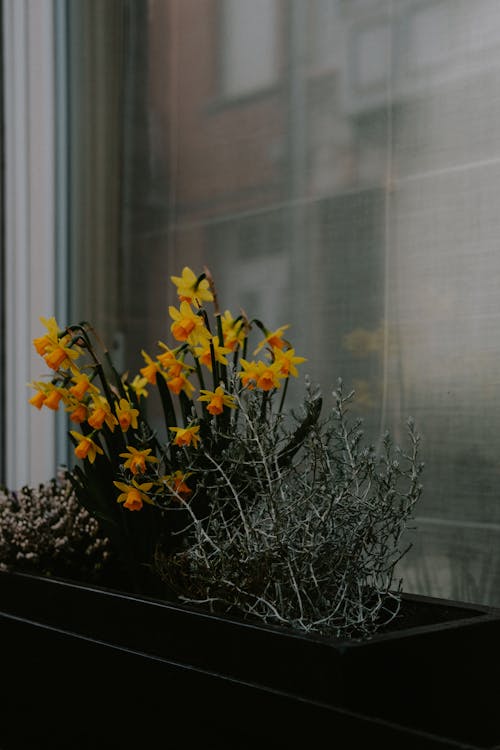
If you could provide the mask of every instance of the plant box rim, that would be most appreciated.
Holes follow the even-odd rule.
[[[17,577],[59,587],[69,587],[77,591],[82,590],[93,592],[102,597],[117,597],[124,601],[135,602],[140,605],[172,611],[181,611],[197,619],[215,622],[230,622],[236,627],[261,631],[265,633],[285,634],[294,639],[313,641],[341,649],[412,636],[424,632],[461,627],[477,622],[478,617],[490,619],[500,617],[500,609],[492,606],[402,591],[401,596],[402,603],[415,603],[416,605],[442,608],[450,611],[450,617],[437,622],[432,622],[406,627],[391,627],[381,632],[377,631],[368,637],[352,638],[323,635],[315,631],[305,631],[276,623],[266,623],[257,619],[245,618],[234,614],[218,613],[212,612],[201,604],[189,603],[160,598],[150,595],[132,592],[93,582],[89,583],[58,576],[47,576],[21,571],[0,571],[0,575]]]

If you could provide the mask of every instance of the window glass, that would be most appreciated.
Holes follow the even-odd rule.
[[[341,30],[338,24],[338,16],[335,3],[330,0],[309,0],[308,7],[308,23],[309,27],[307,36],[308,62],[312,73],[321,71],[341,64],[341,49],[342,41]]]
[[[220,7],[222,13],[219,46],[216,53],[221,61],[222,94],[228,96],[239,96],[273,85],[277,75],[278,25],[277,0],[254,0],[250,3],[246,0],[222,0]]]
[[[237,311],[240,305],[274,327],[288,322],[296,350],[309,359],[303,370],[322,386],[326,401],[339,376],[357,393],[354,411],[364,417],[367,439],[377,442],[386,428],[402,441],[406,417],[413,416],[423,437],[425,492],[418,513],[412,549],[401,567],[407,590],[500,604],[500,499],[499,495],[500,367],[500,276],[498,188],[500,181],[500,99],[497,92],[500,63],[500,6],[492,0],[352,0],[279,1],[127,0],[125,13],[122,118],[120,280],[121,308],[118,317],[125,365],[135,372],[142,364],[141,349],[154,350],[157,340],[169,338],[170,277],[186,266],[211,268],[225,306]],[[291,397],[298,398],[303,386],[299,380]]]

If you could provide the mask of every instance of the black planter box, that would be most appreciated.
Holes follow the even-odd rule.
[[[405,594],[403,612],[410,610],[422,625],[384,633],[365,641],[339,641],[302,635],[292,631],[211,615],[202,610],[60,580],[20,574],[0,573],[0,744],[1,750],[59,748],[168,747],[173,740],[203,747],[314,747],[328,737],[326,747],[430,750],[434,748],[493,748],[500,743],[500,682],[497,676],[500,652],[500,611],[490,608]]]

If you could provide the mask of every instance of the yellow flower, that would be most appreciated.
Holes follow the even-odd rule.
[[[82,423],[87,420],[88,416],[88,409],[83,403],[77,403],[70,406],[70,407],[66,410],[70,412],[69,417],[71,421],[78,424]]]
[[[218,386],[214,392],[207,390],[202,390],[200,391],[203,395],[198,398],[198,401],[204,401],[208,402],[207,409],[208,412],[213,415],[218,415],[222,413],[225,406],[232,408],[236,408],[235,397],[228,395],[226,395],[222,386]]]
[[[146,468],[147,462],[158,463],[158,458],[149,455],[152,449],[145,449],[141,450],[137,449],[132,446],[128,446],[127,451],[129,452],[120,453],[120,456],[126,459],[123,467],[130,469],[131,473],[135,475],[139,473],[141,474],[145,472]]]
[[[136,375],[133,380],[130,384],[130,386],[135,393],[138,398],[142,397],[147,397],[148,393],[145,387],[148,381],[146,377],[141,377],[138,375]]]
[[[41,317],[40,321],[47,329],[47,334],[41,337],[36,338],[32,341],[38,353],[43,356],[51,345],[56,345],[58,342],[58,325],[54,317],[47,319]]]
[[[88,458],[89,462],[93,464],[97,453],[102,454],[104,453],[101,447],[96,444],[90,437],[74,431],[70,431],[70,433],[78,442],[74,452],[77,457],[83,460],[83,459]]]
[[[183,390],[190,399],[195,390],[195,388],[186,377],[182,373],[178,375],[171,378],[166,381],[168,387],[170,391],[176,395],[179,395]]]
[[[64,392],[63,389],[53,387],[47,391],[44,403],[45,406],[55,411],[57,411]]]
[[[173,350],[159,340],[158,345],[164,350],[163,353],[158,355],[157,359],[163,368],[167,371],[169,375],[175,376],[181,373],[183,369],[191,369],[181,360],[177,360],[177,350]]]
[[[190,399],[195,390],[194,386],[189,382],[184,371],[191,372],[194,368],[185,364],[183,360],[177,359],[176,350],[172,350],[160,341],[159,346],[163,348],[164,352],[156,357],[165,370],[164,376],[170,391],[177,395],[183,390]]]
[[[153,502],[147,494],[153,485],[153,483],[149,482],[141,484],[137,484],[134,479],[130,485],[123,482],[113,481],[114,485],[120,490],[122,491],[117,500],[119,503],[123,503],[124,507],[131,511],[137,511],[141,510],[143,506],[143,501],[153,505]]]
[[[200,426],[191,426],[186,428],[174,427],[170,427],[169,430],[175,433],[175,437],[173,441],[173,444],[181,447],[193,445],[197,449],[200,438],[198,434],[200,429]]]
[[[173,494],[175,499],[182,500],[189,495],[192,494],[192,488],[191,490],[185,481],[191,474],[177,470],[173,474],[162,477],[162,481],[164,481]]]
[[[275,362],[279,368],[279,374],[285,377],[289,377],[289,375],[296,377],[298,376],[298,371],[295,365],[307,361],[305,357],[295,356],[295,350],[292,348],[285,351],[278,349],[274,349]]]
[[[61,386],[57,386],[54,382],[44,382],[38,381],[28,384],[32,387],[36,389],[37,393],[29,399],[29,403],[39,409],[45,406],[57,412],[62,399],[66,404],[70,399],[69,394],[65,388]]]
[[[282,337],[285,330],[290,327],[288,324],[283,326],[272,332],[266,332],[266,336],[259,344],[255,350],[254,355],[258,353],[264,346],[269,345],[273,349],[283,349],[287,343]]]
[[[259,363],[254,361],[250,362],[242,358],[240,361],[241,367],[244,369],[238,373],[238,376],[241,380],[243,387],[247,387],[250,391],[254,389],[259,376]]]
[[[222,316],[221,314],[221,319],[224,341],[224,346],[228,348],[231,351],[235,351],[238,346],[242,346],[246,337],[248,323],[245,317],[242,316],[238,319],[234,319],[229,310],[226,310]]]
[[[201,364],[205,365],[212,372],[212,364],[210,343],[207,341],[202,345],[194,347],[194,354]],[[214,335],[212,342],[216,361],[224,365],[228,365],[228,359],[224,356],[232,351],[229,347],[219,346],[219,337]]]
[[[36,394],[29,399],[29,403],[35,407],[40,410],[44,404],[47,397],[50,391],[50,385],[43,382],[38,381],[27,384],[36,390]]]
[[[52,343],[47,335],[43,335],[43,336],[33,339],[33,344],[38,354],[42,356],[45,354],[48,348]]]
[[[131,425],[133,429],[137,429],[138,425],[137,418],[139,414],[139,410],[133,408],[129,401],[124,398],[120,399],[118,407],[116,409],[116,413],[118,421],[123,432],[126,432]]]
[[[45,350],[44,359],[47,365],[52,369],[57,370],[63,367],[75,369],[72,361],[79,357],[81,350],[77,347],[70,347],[66,344],[71,340],[69,336],[65,336],[56,344],[49,344]]]
[[[269,391],[275,388],[279,388],[281,384],[279,380],[280,375],[278,363],[267,364],[263,362],[258,362],[258,375],[256,383],[258,388],[264,391]]]
[[[198,282],[198,278],[190,268],[184,267],[181,277],[171,276],[171,279],[177,288],[178,297],[180,301],[199,304],[199,301],[213,302],[213,295],[210,289],[209,282],[204,278]]]
[[[160,370],[159,364],[153,361],[151,357],[143,350],[141,353],[143,357],[146,362],[146,366],[140,369],[141,374],[150,384],[155,385],[156,381],[157,374]]]
[[[171,325],[171,330],[175,339],[179,341],[187,341],[192,344],[203,342],[210,337],[210,333],[206,328],[202,317],[194,312],[186,301],[181,302],[179,310],[173,306],[169,306],[169,313],[174,322]]]
[[[93,396],[93,408],[90,416],[88,419],[88,424],[95,429],[101,429],[105,422],[113,433],[115,427],[118,423],[116,417],[112,414],[110,406],[106,399],[100,396]]]
[[[44,404],[44,403],[46,399],[46,395],[42,392],[44,391],[39,390],[34,396],[29,399],[29,403],[36,407],[36,408],[40,410]]]
[[[77,373],[72,379],[75,384],[69,388],[69,391],[79,402],[83,397],[89,390],[94,393],[98,393],[98,389],[91,383],[88,377],[85,373]]]

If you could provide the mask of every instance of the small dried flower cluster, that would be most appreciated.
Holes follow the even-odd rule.
[[[26,486],[17,492],[6,490],[0,491],[0,570],[12,570],[84,580],[96,581],[100,580],[110,560],[111,554],[109,541],[101,535],[97,522],[77,501],[70,480],[63,475],[35,488]]]

